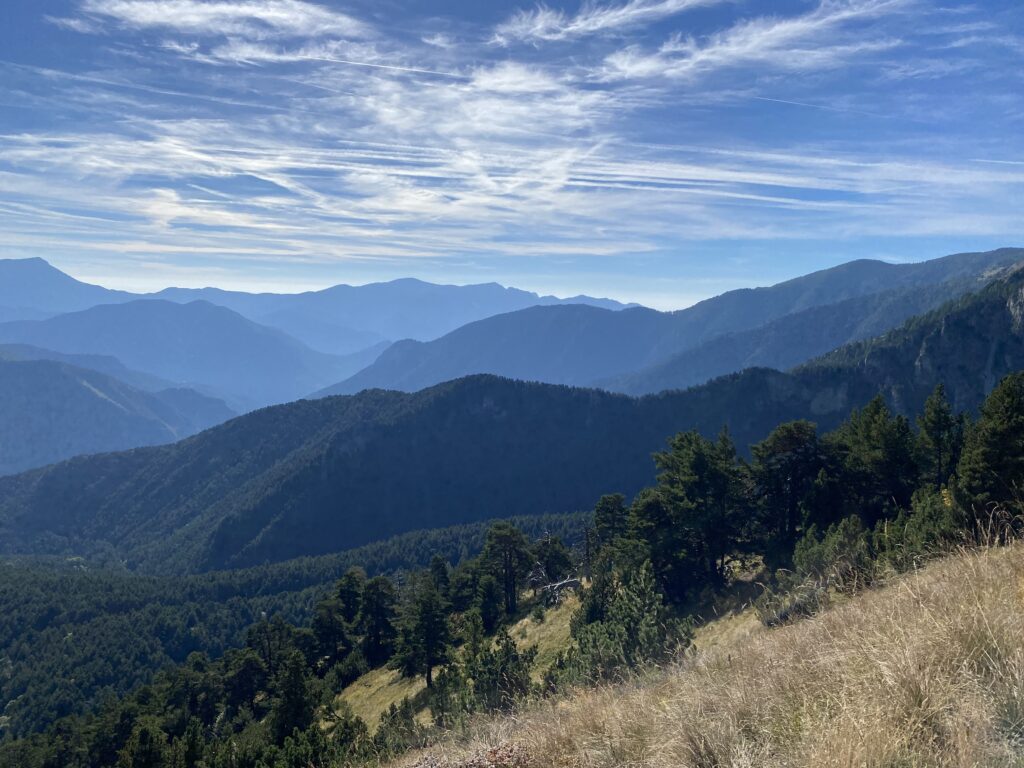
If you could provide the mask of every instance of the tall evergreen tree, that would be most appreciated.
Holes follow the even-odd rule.
[[[690,563],[688,567],[702,574],[706,582],[719,585],[724,579],[729,557],[741,543],[745,525],[749,522],[735,448],[727,432],[723,431],[716,442],[709,441],[696,431],[678,434],[670,441],[670,450],[655,454],[655,463],[660,471],[655,494],[633,508],[638,531],[653,548],[665,553],[672,548]],[[680,578],[674,578],[675,585],[678,589]]]
[[[450,586],[450,570],[448,562],[439,555],[434,555],[431,560],[429,566],[430,574],[435,586],[442,595],[447,598]]]
[[[503,596],[501,588],[493,575],[485,574],[480,579],[478,584],[477,605],[484,632],[489,635],[495,631],[500,621],[503,610]]]
[[[881,519],[893,516],[901,509],[909,508],[919,475],[915,457],[914,437],[909,422],[905,417],[893,415],[882,397],[878,396],[861,410],[856,410],[829,438],[830,444],[837,449],[842,461],[843,479],[851,513],[860,515],[871,528]]]
[[[1012,504],[1018,512],[1024,504],[1024,373],[1015,373],[1006,377],[998,384],[982,406],[979,420],[969,432],[958,471],[964,502],[979,512],[990,504]]]
[[[937,490],[947,483],[955,468],[961,451],[964,434],[964,423],[962,417],[955,416],[945,393],[945,387],[940,382],[925,403],[924,410],[917,420],[918,432],[918,448],[922,476]]]
[[[398,655],[401,667],[406,674],[423,674],[428,688],[432,687],[434,668],[449,661],[452,641],[448,618],[448,607],[431,579],[427,577],[419,580],[403,622]]]
[[[618,537],[626,535],[628,528],[628,510],[625,496],[620,493],[603,495],[598,501],[594,510],[594,527],[598,547],[610,544]]]
[[[285,655],[274,685],[276,697],[271,712],[271,728],[275,742],[279,745],[296,730],[302,731],[309,727],[313,721],[316,702],[306,672],[306,663],[301,653],[293,651]]]
[[[808,517],[814,522],[819,475],[827,466],[826,450],[818,440],[816,426],[808,421],[793,421],[781,425],[771,432],[765,440],[753,446],[750,473],[761,525],[767,535],[769,549],[782,555],[776,559],[786,559],[791,552]]]
[[[346,571],[339,581],[336,588],[336,595],[341,607],[341,615],[345,622],[351,625],[356,619],[360,610],[363,593],[367,580],[366,575],[362,568],[352,567]]]
[[[161,729],[155,719],[147,718],[138,723],[124,748],[119,755],[117,768],[170,768],[170,759],[171,755],[167,742],[167,736]]]
[[[502,586],[506,614],[513,615],[518,609],[518,599],[522,580],[532,566],[532,561],[527,540],[522,532],[507,522],[498,522],[491,526],[488,532],[482,556],[483,560]]]
[[[359,628],[362,634],[362,651],[368,663],[372,666],[377,666],[385,662],[393,654],[396,635],[395,619],[398,599],[396,590],[390,579],[379,575],[369,580],[364,588],[359,621]]]

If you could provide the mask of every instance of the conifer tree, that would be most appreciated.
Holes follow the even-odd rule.
[[[428,688],[432,687],[434,668],[449,661],[452,641],[448,618],[448,607],[433,582],[429,577],[420,579],[416,585],[411,604],[407,606],[400,638],[399,664],[406,675],[423,674]]]
[[[482,556],[484,561],[502,586],[506,614],[513,615],[518,609],[518,599],[522,579],[528,571],[532,563],[527,540],[523,533],[509,523],[499,522],[491,526],[488,532]]]
[[[922,476],[932,485],[934,490],[939,490],[949,479],[957,463],[962,446],[964,427],[963,419],[954,415],[946,396],[944,387],[940,382],[925,403],[923,413],[917,418],[918,434],[918,447]]]
[[[309,727],[313,720],[316,703],[306,672],[307,667],[302,654],[297,651],[292,651],[285,656],[274,684],[276,696],[271,712],[271,727],[275,743],[280,744],[296,730],[302,731]]]
[[[983,404],[978,422],[969,432],[958,470],[961,491],[966,505],[974,507],[978,513],[991,504],[1012,504],[1019,511],[1024,502],[1024,373],[1016,373],[1008,376],[999,383]]]
[[[397,595],[395,588],[390,579],[379,575],[369,580],[364,588],[359,623],[359,628],[363,635],[362,642],[362,652],[371,667],[381,665],[392,655],[397,632],[395,626]]]

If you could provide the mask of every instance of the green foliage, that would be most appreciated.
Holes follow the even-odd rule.
[[[513,615],[518,611],[519,594],[523,580],[532,565],[532,559],[527,539],[521,531],[508,523],[498,522],[489,530],[482,555],[483,565],[497,580],[501,586],[506,614]]]
[[[869,526],[908,507],[919,476],[915,455],[914,437],[908,420],[902,416],[894,416],[880,395],[862,409],[854,411],[849,419],[840,426],[830,439],[842,462],[842,479],[850,510],[863,517]]]
[[[726,576],[729,559],[744,536],[749,517],[735,449],[727,433],[723,431],[717,443],[710,441],[695,431],[682,433],[671,439],[669,450],[655,454],[655,462],[660,472],[657,486],[639,495],[632,508],[633,529],[638,539],[644,542],[662,587],[671,600],[682,600],[691,593],[694,586],[708,583],[721,584]]]
[[[41,729],[65,716],[95,711],[107,695],[123,696],[151,680],[158,670],[184,662],[195,651],[216,658],[245,645],[247,631],[264,616],[277,616],[294,625],[312,621],[319,601],[328,594],[339,599],[323,618],[331,620],[319,628],[323,654],[338,649],[318,674],[324,674],[355,641],[372,667],[385,663],[393,654],[396,595],[391,579],[372,580],[355,627],[350,626],[353,584],[361,583],[360,567],[372,575],[422,568],[437,554],[449,561],[468,560],[481,551],[490,524],[482,523],[407,534],[343,553],[242,570],[185,577],[154,577],[97,566],[81,559],[33,561],[11,559],[0,562],[0,701],[6,702],[0,733],[21,736]],[[511,521],[532,538],[550,534],[572,541],[580,541],[590,516],[582,514],[546,515]],[[339,614],[346,624],[345,630],[335,621]]]
[[[469,660],[467,672],[472,681],[472,690],[475,708],[484,711],[508,711],[529,695],[532,689],[531,672],[537,653],[535,646],[522,651],[506,631],[502,631],[497,637],[493,646],[485,648]]]
[[[413,585],[411,601],[404,608],[397,652],[397,664],[404,674],[410,676],[422,674],[429,689],[433,684],[433,672],[436,667],[449,661],[451,651],[452,635],[449,624],[448,607],[428,572]]]
[[[476,612],[482,623],[483,631],[487,634],[493,634],[500,622],[503,614],[503,594],[496,578],[490,574],[485,574],[479,580],[477,590]]]
[[[923,412],[917,420],[918,430],[917,448],[922,478],[932,484],[933,490],[938,491],[949,481],[957,465],[962,451],[965,429],[965,418],[954,414],[946,395],[944,386],[940,383],[926,401]]]
[[[592,622],[575,622],[573,628],[574,646],[556,662],[555,669],[548,673],[547,680],[549,685],[614,679],[633,670],[665,661],[687,647],[692,640],[691,623],[674,618],[657,588],[651,563],[644,563],[638,570],[628,575],[613,588],[603,619]]]
[[[859,517],[850,516],[829,527],[822,537],[813,525],[801,540],[796,543],[793,560],[798,575],[828,580],[830,584],[841,590],[852,591],[870,581],[873,564],[873,555],[870,532]]]
[[[276,696],[271,712],[271,730],[274,741],[278,744],[282,744],[285,738],[297,731],[304,731],[312,724],[316,703],[311,684],[307,676],[307,663],[299,651],[292,651],[284,657],[274,684]]]
[[[781,424],[763,441],[753,446],[749,474],[760,533],[767,539],[766,554],[773,563],[784,562],[792,551],[801,530],[808,525],[825,522],[829,513],[828,483],[826,479],[833,470],[834,461],[827,447],[819,441],[815,425],[805,420]]]
[[[1024,373],[1016,373],[1005,378],[994,390],[982,407],[979,421],[969,432],[958,470],[959,485],[964,503],[979,513],[994,504],[1010,505],[1018,515],[1024,508]]]

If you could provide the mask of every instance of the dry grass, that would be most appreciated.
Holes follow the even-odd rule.
[[[507,744],[528,755],[531,768],[562,767],[667,766],[874,766],[890,768],[921,766],[1024,766],[1024,545],[952,557],[805,621],[769,631],[734,617],[730,629],[709,635],[690,659],[650,680],[582,692],[564,700],[544,703],[518,717],[484,723],[473,741],[439,747],[421,764],[456,765]]]
[[[340,694],[340,699],[348,703],[354,714],[362,718],[372,733],[378,727],[381,714],[393,704],[399,704],[405,697],[412,698],[426,687],[423,677],[405,678],[397,671],[383,667],[371,671],[357,679]]]
[[[570,624],[572,616],[581,603],[575,594],[568,594],[560,604],[545,611],[545,620],[538,624],[529,615],[509,628],[509,634],[520,648],[535,646],[537,650],[537,656],[534,668],[534,677],[538,680],[542,678],[544,672],[555,660],[558,653],[567,649],[570,644]]]
[[[359,678],[340,693],[339,698],[348,703],[354,713],[365,721],[372,733],[379,725],[380,715],[393,704],[398,705],[405,698],[414,699],[425,687],[423,677],[403,678],[398,671],[384,667],[372,670]],[[569,595],[560,605],[547,610],[544,622],[538,623],[528,616],[509,628],[510,634],[520,647],[537,646],[538,652],[535,675],[539,680],[559,652],[567,648],[570,640],[570,619],[580,602],[577,596]],[[417,715],[424,724],[430,722],[429,711],[424,708]]]

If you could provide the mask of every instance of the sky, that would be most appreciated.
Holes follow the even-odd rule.
[[[856,258],[910,261],[1024,243],[1024,4],[1017,0],[628,0],[541,4],[499,0],[5,0],[0,5],[0,258],[41,257],[81,279],[135,291],[175,285],[290,291],[411,276],[446,283],[496,282],[558,295],[589,293],[670,309],[737,287],[769,284]]]

